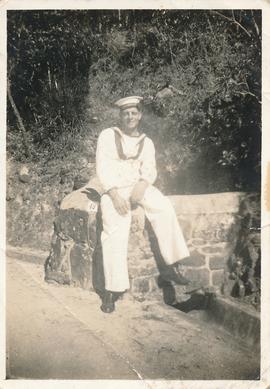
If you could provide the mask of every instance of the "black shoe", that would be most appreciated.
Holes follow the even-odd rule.
[[[114,297],[113,292],[108,291],[106,290],[102,300],[101,310],[105,313],[112,313],[115,309]]]
[[[181,272],[178,267],[178,264],[174,264],[169,266],[165,274],[162,274],[162,278],[167,281],[171,281],[176,283],[180,285],[186,285],[190,284],[191,281],[184,276]]]

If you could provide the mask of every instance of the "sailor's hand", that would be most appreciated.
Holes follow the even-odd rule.
[[[130,209],[130,205],[128,201],[123,198],[118,194],[117,189],[113,188],[108,193],[112,200],[114,207],[119,214],[122,215],[126,215]]]
[[[136,204],[140,202],[143,198],[145,191],[148,186],[149,185],[147,181],[143,180],[141,180],[137,182],[134,187],[131,194],[130,199],[131,204]]]

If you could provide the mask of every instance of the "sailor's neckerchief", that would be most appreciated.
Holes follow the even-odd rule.
[[[146,135],[143,133],[136,137],[138,140],[139,147],[136,155],[131,157],[128,157],[124,154],[121,139],[123,135],[123,134],[119,128],[115,127],[113,127],[114,132],[115,136],[115,141],[116,147],[118,154],[119,158],[123,160],[138,159],[142,151],[144,144],[144,142]]]

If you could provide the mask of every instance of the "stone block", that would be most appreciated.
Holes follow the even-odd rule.
[[[160,291],[158,290],[161,288],[159,288],[157,280],[159,276],[157,274],[155,277],[151,277],[149,280],[149,284],[150,292]]]
[[[143,231],[139,230],[141,231],[131,232],[133,231],[130,232],[128,248],[128,252],[130,255],[134,255],[134,254],[142,259],[152,258],[153,254],[148,234],[144,234]]]
[[[71,250],[70,255],[70,266],[72,282],[75,286],[79,286],[85,289],[92,289],[92,253],[87,244],[75,244]]]
[[[212,281],[213,285],[217,286],[221,286],[222,287],[224,283],[224,271],[223,269],[221,270],[213,270],[212,273]]]
[[[178,220],[184,235],[185,239],[189,240],[192,236],[192,229],[193,231],[192,221],[185,218],[181,217],[181,215],[177,215]]]
[[[229,213],[237,213],[239,210],[240,203],[244,195],[243,193],[239,192],[224,193],[199,195],[187,195],[177,196],[179,195],[169,196],[169,197],[178,214],[183,214],[187,215],[196,214],[217,214],[226,212]]]
[[[210,273],[208,269],[185,269],[185,271],[184,272],[186,277],[191,281],[191,285],[189,285],[189,290],[190,288],[191,287],[208,286],[210,283]]]
[[[256,347],[260,348],[260,316],[257,312],[252,310],[246,305],[242,305],[231,300],[219,297],[214,299],[211,299],[208,308],[208,313],[209,317],[221,325],[233,335],[243,339],[250,345]]]
[[[217,254],[221,253],[222,249],[218,246],[212,245],[214,246],[208,246],[201,248],[201,252],[205,254]]]
[[[237,282],[233,279],[230,279],[230,273],[226,271],[225,270],[224,277],[224,285],[223,283],[221,291],[224,296],[227,297],[231,296],[234,288],[235,286],[235,282]]]
[[[198,248],[206,245],[207,243],[207,241],[203,239],[190,239],[189,243],[191,246],[198,247]]]
[[[130,279],[130,283],[131,291],[136,294],[136,293],[139,294],[148,293],[150,290],[150,278],[149,278],[141,277],[143,278],[138,278]]]
[[[94,226],[96,225],[96,213],[88,213],[84,211],[77,209],[68,209],[66,210],[60,210],[58,217],[56,219],[55,224],[57,232],[61,232],[61,234],[65,235],[70,238],[77,242],[85,242],[89,241],[89,230],[95,230]],[[95,233],[91,237],[91,243],[93,244],[92,240],[96,238]]]
[[[89,184],[91,188],[90,181],[88,184],[81,188],[66,195],[63,199],[60,206],[61,210],[73,210],[71,209],[84,211],[90,214],[91,213],[96,214],[98,210],[98,205],[96,195],[92,192],[88,192]],[[62,186],[62,192],[65,192],[64,188]],[[65,189],[69,190],[69,186]]]
[[[158,271],[157,266],[154,260],[154,259],[151,261],[145,260],[133,261],[130,265],[130,259],[128,256],[128,264],[129,274],[131,278],[136,278],[142,276],[153,276],[153,277],[158,274]]]
[[[223,269],[227,266],[226,265],[228,259],[227,257],[219,256],[212,256],[214,257],[210,257],[209,262],[209,266],[211,270],[216,270]]]
[[[138,207],[132,211],[131,231],[131,232],[135,233],[139,231],[143,232],[145,225],[145,215],[143,209],[140,207]]]
[[[129,238],[128,250],[131,254],[132,253],[135,251],[141,250],[140,249],[141,245],[144,246],[144,238],[143,234],[141,234],[137,232],[135,233],[131,231]]]
[[[175,304],[183,299],[187,299],[190,297],[185,294],[186,290],[186,287],[182,285],[173,284],[172,282],[165,281],[162,277],[158,276],[156,277],[151,279],[151,285],[153,284],[151,291],[156,293],[154,294],[158,297],[159,301],[164,301],[164,303],[170,305]]]
[[[207,241],[212,243],[227,242],[232,242],[234,241],[238,231],[239,227],[238,225],[228,224],[227,225],[221,222],[216,222],[211,225],[207,226],[197,226],[195,230],[193,232],[193,238],[196,238],[203,239]]]
[[[148,247],[144,247],[146,248],[141,248],[142,257],[145,259],[149,259],[149,260],[154,258],[154,256],[152,250]]]
[[[52,239],[52,244],[50,254],[48,258],[46,259],[44,267],[45,267],[45,280],[49,282],[53,281],[57,282],[61,284],[71,284],[72,280],[71,268],[70,259],[70,252],[75,243],[71,240],[62,240],[55,232]]]
[[[180,264],[184,266],[198,267],[206,265],[205,264],[205,257],[196,250],[190,252],[190,257],[181,260]]]

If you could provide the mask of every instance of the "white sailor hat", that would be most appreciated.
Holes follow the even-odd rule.
[[[122,98],[116,101],[115,104],[118,108],[122,110],[127,108],[134,107],[138,106],[138,105],[143,99],[143,97],[137,96],[130,96],[128,97]]]

